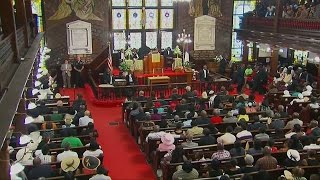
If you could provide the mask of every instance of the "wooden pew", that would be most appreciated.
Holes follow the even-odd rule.
[[[173,174],[176,170],[176,167],[183,164],[184,163],[173,163],[161,162],[161,167],[163,175],[163,180],[171,179]],[[199,174],[203,173],[209,170],[210,169],[210,165],[212,160],[210,159],[211,160],[201,161],[192,161],[193,167],[198,170]],[[282,152],[273,153],[272,156],[276,158],[278,161],[279,165],[283,166],[283,164],[282,164],[287,157],[286,152],[284,151]],[[221,162],[221,169],[225,170],[226,171],[231,167],[230,160],[224,160],[222,161]],[[240,166],[245,166],[244,156],[237,156],[239,157],[234,157],[238,162],[239,167]],[[301,156],[301,160],[307,157],[307,155],[306,151],[299,151]],[[257,155],[253,155],[255,162],[260,158],[264,156],[261,154],[255,154]],[[320,156],[320,151],[318,151],[317,153],[317,157],[319,160]],[[205,179],[213,179],[211,178],[202,178]],[[304,167],[308,167],[310,166],[306,166]],[[316,166],[319,168],[320,166]],[[283,169],[282,172],[283,174]]]

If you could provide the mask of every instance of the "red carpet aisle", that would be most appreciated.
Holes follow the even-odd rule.
[[[89,99],[88,94],[84,89],[78,89],[74,92],[72,89],[68,90],[61,91],[63,94],[71,96],[71,100],[73,100],[73,95],[79,93],[83,94],[84,98],[87,100],[88,108],[91,112],[95,123],[95,128],[97,128],[99,135],[98,141],[102,147],[104,154],[104,163],[105,167],[109,169],[110,175],[114,180],[140,180],[142,179],[147,180],[156,179],[156,178],[150,166],[147,164],[143,155],[139,148],[130,134],[128,130],[122,122],[121,115],[121,107],[111,108],[98,107],[88,100]],[[119,122],[119,125],[109,125],[110,122]]]

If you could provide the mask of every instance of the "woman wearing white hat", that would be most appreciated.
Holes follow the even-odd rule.
[[[284,161],[284,165],[287,167],[293,167],[302,165],[302,163],[299,152],[297,150],[293,149],[289,149],[287,152],[287,157]]]

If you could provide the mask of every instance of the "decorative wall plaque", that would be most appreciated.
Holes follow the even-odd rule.
[[[79,20],[66,24],[67,30],[67,39],[68,53],[69,55],[76,54],[92,54],[92,40],[91,23],[89,23]]]
[[[194,44],[194,50],[215,50],[215,32],[216,18],[205,15],[197,18],[195,18],[195,25]]]

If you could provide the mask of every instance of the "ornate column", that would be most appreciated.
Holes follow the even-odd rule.
[[[277,47],[272,47],[271,57],[270,64],[270,72],[273,77],[276,74],[279,62],[279,48]]]

